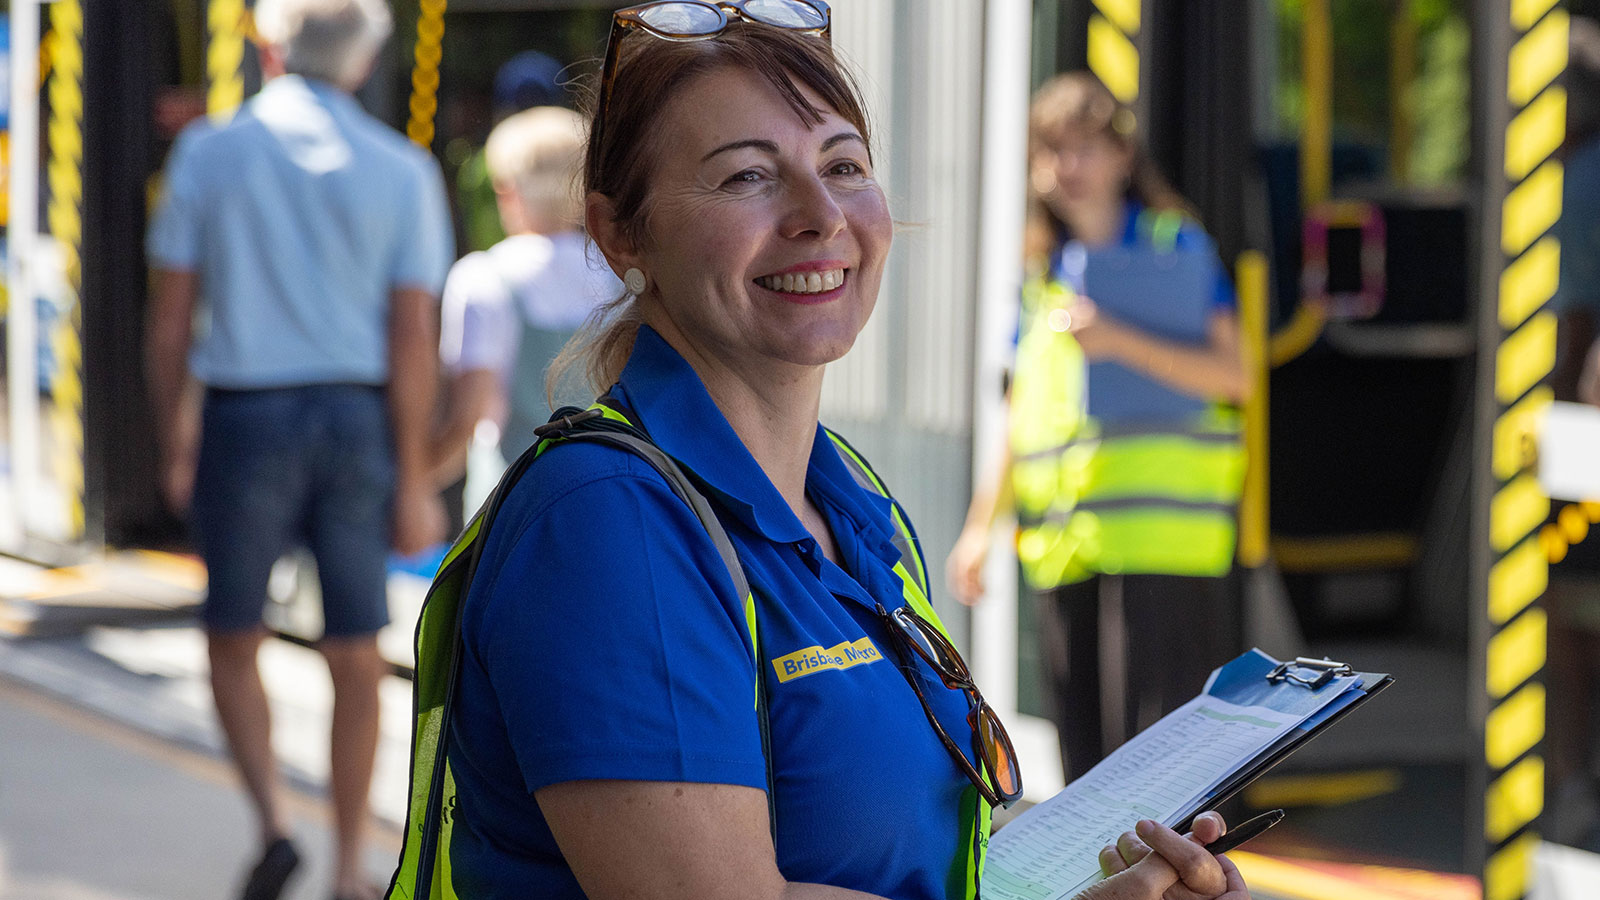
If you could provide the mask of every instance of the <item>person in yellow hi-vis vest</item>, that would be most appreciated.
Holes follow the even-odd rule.
[[[1081,776],[1115,746],[1195,694],[1212,668],[1237,653],[1239,599],[1232,572],[1244,459],[1235,410],[1247,391],[1233,291],[1206,233],[1139,146],[1134,116],[1092,74],[1071,72],[1048,81],[1035,95],[1030,114],[1030,212],[1027,280],[1009,400],[1010,444],[997,470],[981,481],[947,567],[951,589],[965,603],[978,601],[991,524],[1002,505],[1013,505],[1019,522],[1017,549],[1027,583],[1039,594],[1040,637],[1067,779]]]
[[[425,603],[418,634],[417,726],[407,838],[389,900],[648,898],[655,900],[782,900],[787,897],[970,900],[978,896],[993,807],[1017,800],[1023,787],[1010,741],[933,612],[918,541],[904,512],[855,451],[817,421],[824,367],[850,349],[873,309],[894,232],[860,98],[830,46],[828,7],[817,0],[652,3],[615,13],[585,167],[587,230],[627,289],[573,349],[603,397],[591,408],[559,411],[451,551]],[[1195,823],[1197,841],[1149,824],[1101,856],[1110,877],[1084,892],[1083,900],[1158,900],[1162,895],[1247,900],[1238,870],[1204,848],[1223,828],[1211,814]]]

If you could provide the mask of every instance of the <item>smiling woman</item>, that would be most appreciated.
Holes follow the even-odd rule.
[[[740,22],[706,41],[620,39],[614,30],[610,73],[602,79],[600,108],[592,126],[585,170],[585,191],[608,201],[598,223],[591,209],[590,233],[598,239],[608,232],[637,249],[648,244],[653,207],[666,195],[657,190],[673,159],[661,159],[682,135],[670,134],[674,125],[691,128],[698,118],[736,106],[731,97],[704,91],[690,103],[683,98],[701,77],[720,69],[725,80],[738,84],[742,98],[764,86],[764,104],[777,96],[788,120],[805,129],[818,131],[825,152],[838,151],[840,172],[855,172],[858,185],[874,195],[887,223],[887,208],[871,170],[870,123],[853,82],[833,56],[827,42],[808,28],[752,28]],[[557,368],[582,360],[597,391],[611,385],[620,374],[643,311],[627,295],[597,318],[610,326],[575,345]],[[724,192],[759,190],[763,178],[775,177],[770,164],[779,146],[773,139],[725,131],[732,123],[723,123],[726,139],[703,147],[699,155],[680,154],[684,163],[704,163],[705,169],[692,175],[707,179],[715,172],[742,182]],[[746,171],[712,155],[745,161],[765,151],[770,165]],[[871,273],[855,272],[856,280],[869,273],[873,280],[863,293],[875,298],[882,260]],[[771,14],[778,3],[744,4],[752,15]],[[827,23],[825,11],[818,20],[782,19],[794,25]],[[797,268],[790,272],[756,272],[755,276],[792,274],[809,269]],[[840,127],[823,130],[824,116]],[[659,236],[670,229],[659,225],[652,230]],[[641,267],[640,273],[652,278],[656,273]]]
[[[787,407],[820,387],[821,365],[843,356],[871,313],[893,231],[882,189],[873,178],[870,154],[858,127],[831,110],[811,88],[797,85],[808,115],[797,114],[771,84],[740,69],[720,66],[685,84],[666,105],[656,129],[662,145],[678,151],[660,155],[648,169],[651,189],[640,237],[615,215],[616,204],[599,191],[590,194],[590,231],[615,265],[644,271],[650,285],[639,299],[640,317],[687,357],[715,397],[748,391],[765,395],[777,384],[797,396],[769,401]],[[783,436],[791,446],[800,434]]]
[[[567,360],[585,365],[609,420],[629,422],[677,464],[708,499],[750,589],[744,597],[715,541],[671,483],[643,459],[603,443],[552,440],[497,507],[460,615],[461,660],[443,746],[456,793],[445,843],[447,888],[462,897],[669,898],[889,897],[916,900],[976,897],[992,806],[1015,801],[1022,788],[1009,742],[926,600],[923,560],[905,514],[850,446],[817,423],[823,368],[847,352],[873,310],[893,232],[861,102],[827,42],[827,6],[815,0],[656,3],[617,13],[585,167],[587,230],[628,289],[567,352]],[[1095,887],[1095,896],[1157,898],[1183,874],[1195,897],[1243,890],[1234,869],[1165,830],[1119,857],[1130,872]],[[421,657],[419,675],[442,662]]]

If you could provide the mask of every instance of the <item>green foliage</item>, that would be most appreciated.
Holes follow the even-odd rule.
[[[1410,163],[1411,181],[1420,186],[1439,186],[1458,180],[1464,175],[1470,144],[1470,29],[1463,15],[1458,13],[1440,20],[1420,41],[1420,67],[1416,80],[1409,88],[1415,117],[1415,132]]]
[[[1412,0],[1406,4],[1417,39],[1417,72],[1412,83],[1402,87],[1399,96],[1414,118],[1409,164],[1412,184],[1441,185],[1461,177],[1470,143],[1470,30],[1466,23],[1465,0]],[[1405,110],[1393,108],[1396,95],[1390,86],[1396,0],[1333,0],[1333,81],[1332,116],[1335,139],[1388,152],[1394,117]],[[1303,0],[1274,0],[1274,23],[1277,48],[1270,131],[1286,138],[1300,134],[1306,117],[1302,45],[1305,16]]]
[[[1272,130],[1283,135],[1299,134],[1304,121],[1305,107],[1304,84],[1302,75],[1303,59],[1301,37],[1304,24],[1303,5],[1299,0],[1276,0],[1274,21],[1277,52],[1276,67],[1271,104],[1275,119]]]

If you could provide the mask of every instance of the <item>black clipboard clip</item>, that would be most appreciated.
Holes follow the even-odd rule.
[[[1270,683],[1294,682],[1312,690],[1317,690],[1334,678],[1340,676],[1353,676],[1357,674],[1350,665],[1325,658],[1321,659],[1298,657],[1291,661],[1281,662],[1266,675],[1266,680]]]

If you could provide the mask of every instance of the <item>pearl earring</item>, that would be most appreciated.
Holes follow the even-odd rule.
[[[629,292],[637,296],[643,294],[647,287],[647,280],[645,274],[638,267],[630,267],[624,274],[623,280],[626,288]]]
[[[1046,166],[1039,166],[1032,170],[1030,180],[1032,188],[1037,195],[1044,196],[1054,192],[1058,186],[1058,179],[1053,169]]]

